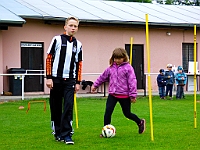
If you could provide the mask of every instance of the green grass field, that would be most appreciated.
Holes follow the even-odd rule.
[[[126,119],[123,115],[119,104],[117,104],[112,117],[112,123],[116,128],[116,136],[113,138],[99,138],[103,124],[103,120],[106,98],[77,98],[79,128],[76,128],[75,116],[73,125],[75,132],[73,139],[76,145],[67,145],[62,142],[56,142],[51,134],[50,115],[48,99],[42,99],[47,101],[47,109],[44,113],[44,103],[32,103],[31,108],[27,115],[26,112],[29,100],[10,102],[0,104],[0,150],[31,150],[35,149],[40,150],[48,149],[56,150],[72,149],[104,150],[102,149],[110,150],[114,149],[125,150],[174,150],[178,149],[183,150],[200,150],[200,119],[197,114],[197,128],[194,130],[194,101],[192,95],[186,95],[186,99],[182,100],[161,100],[156,96],[152,96],[153,106],[153,129],[154,141],[151,141],[150,119],[149,112],[149,106],[148,97],[141,97],[137,99],[137,103],[132,104],[132,111],[140,117],[146,119],[146,130],[142,135],[138,134],[138,128],[136,124],[130,120]],[[197,96],[197,112],[200,110],[200,96]],[[26,108],[19,111],[18,106],[23,106]]]

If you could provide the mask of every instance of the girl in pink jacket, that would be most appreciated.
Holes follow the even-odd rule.
[[[129,60],[128,55],[125,49],[121,48],[116,48],[113,52],[113,53],[110,59],[110,65],[99,77],[94,83],[92,87],[92,91],[94,92],[101,84],[105,82],[109,82],[109,93],[106,104],[106,108],[104,116],[104,125],[112,124],[111,123],[111,118],[112,114],[117,102],[119,102],[121,106],[124,116],[131,120],[136,122],[139,128],[139,134],[142,134],[145,130],[145,119],[141,119],[136,115],[132,113],[131,112],[131,103],[135,103],[136,102],[137,90],[137,82],[135,74],[133,67],[129,64]]]

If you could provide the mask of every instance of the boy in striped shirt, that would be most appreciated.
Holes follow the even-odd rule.
[[[70,17],[66,19],[64,28],[65,30],[65,34],[60,35],[53,37],[51,43],[47,52],[46,67],[46,79],[47,77],[46,84],[49,89],[50,87],[50,105],[51,113],[52,129],[54,129],[55,137],[56,141],[63,141],[67,144],[74,144],[72,138],[73,131],[72,126],[73,116],[74,92],[78,91],[80,87],[81,78],[82,64],[82,46],[81,42],[77,40],[74,36],[78,30],[79,20],[74,17]],[[62,103],[62,99],[64,99],[64,104]]]

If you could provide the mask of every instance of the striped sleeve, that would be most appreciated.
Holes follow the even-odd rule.
[[[82,79],[82,74],[81,76],[82,72],[82,61],[81,61],[77,63],[77,69],[76,82],[77,84],[81,84],[80,83]]]
[[[51,42],[51,43],[47,52],[46,65],[46,77],[47,79],[51,79],[52,77],[52,73],[53,59],[55,53],[56,45],[56,41],[55,37],[54,37]]]
[[[77,66],[76,71],[76,83],[79,84],[80,84],[80,83],[82,79],[82,45],[81,45],[79,50],[78,57],[78,61],[76,65]]]
[[[46,60],[46,77],[47,79],[51,79],[52,77],[52,54],[48,54]]]
[[[55,54],[56,47],[56,43],[57,43],[56,37],[54,37],[51,42],[47,52],[47,54]]]

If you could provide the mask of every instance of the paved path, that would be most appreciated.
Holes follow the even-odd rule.
[[[21,100],[21,96],[0,96],[0,102],[13,101],[17,100]],[[78,92],[77,97],[104,97],[104,94],[100,93],[96,94],[90,94],[92,93],[83,94],[79,93]],[[49,95],[25,95],[24,98],[25,100],[29,99],[40,98],[49,98]],[[139,97],[140,96],[144,96],[144,92],[142,91],[143,92],[138,92]],[[194,92],[190,92],[186,91],[185,94],[194,94]],[[158,92],[152,92],[152,95],[158,95]],[[200,94],[200,91],[197,91],[197,94]],[[173,94],[177,93],[175,91],[174,90]],[[146,94],[148,97],[148,92]],[[107,94],[106,95],[107,97]]]

